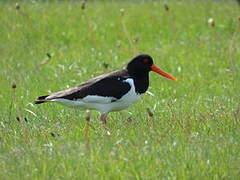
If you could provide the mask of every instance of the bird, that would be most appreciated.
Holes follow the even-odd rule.
[[[147,90],[149,86],[149,72],[152,71],[157,73],[169,79],[173,80],[177,80],[176,78],[161,70],[158,66],[154,64],[153,59],[150,55],[144,54],[140,54],[135,57],[129,62],[125,68],[96,77],[84,82],[77,86],[69,89],[53,93],[43,96],[38,97],[34,104],[40,104],[48,102],[56,102],[66,106],[79,108],[84,110],[96,110],[100,112],[100,120],[103,124],[107,124],[107,117],[110,112],[123,110],[127,108],[139,100],[142,96]]]

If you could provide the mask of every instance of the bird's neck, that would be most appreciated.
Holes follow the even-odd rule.
[[[133,78],[134,80],[135,89],[136,93],[141,94],[145,93],[147,90],[149,86],[149,78],[148,73],[146,76],[136,77]]]

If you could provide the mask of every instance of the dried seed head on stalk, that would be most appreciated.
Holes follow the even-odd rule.
[[[17,87],[15,82],[12,83],[12,88],[15,89]]]
[[[166,11],[169,11],[169,6],[166,4],[164,4],[164,7]]]
[[[17,2],[15,5],[16,10],[20,10],[20,6]]]
[[[86,2],[88,1],[84,0],[83,0],[81,5],[81,9],[84,10],[86,7]]]
[[[21,121],[20,118],[20,117],[17,116],[16,119],[19,123]]]
[[[148,108],[146,109],[149,116],[149,117],[153,117],[154,113],[153,115],[153,112]]]
[[[50,58],[52,57],[50,53],[46,53],[47,57]]]
[[[209,18],[208,21],[208,25],[212,27],[216,26],[215,25],[215,22],[213,18]]]
[[[60,135],[60,134],[52,132],[49,134],[53,137],[59,137]]]
[[[123,17],[125,13],[125,9],[121,8],[120,11],[120,12]]]
[[[133,40],[134,43],[138,43],[140,39],[139,35],[138,37],[137,35]]]
[[[108,69],[109,65],[108,63],[104,62],[103,62],[102,66],[106,69]]]

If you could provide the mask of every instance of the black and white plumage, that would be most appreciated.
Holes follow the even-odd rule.
[[[68,89],[63,91],[56,92],[46,96],[40,96],[35,102],[35,104],[38,104],[46,102],[57,102],[64,105],[72,107],[78,107],[84,109],[95,109],[101,113],[101,120],[106,123],[106,118],[108,113],[112,111],[116,111],[124,109],[135,103],[147,91],[149,84],[149,72],[154,71],[172,80],[177,80],[173,77],[164,72],[155,65],[153,63],[153,59],[148,55],[142,54],[137,56],[130,61],[125,69],[113,72],[103,75],[97,77],[89,80],[73,88]]]

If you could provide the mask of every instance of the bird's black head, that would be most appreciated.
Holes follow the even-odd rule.
[[[128,71],[130,75],[139,77],[148,75],[149,71],[151,71],[151,67],[153,64],[153,60],[151,56],[145,54],[141,54],[135,57],[128,63],[127,68]]]
[[[128,72],[130,76],[141,77],[148,77],[149,72],[152,71],[157,73],[165,77],[173,80],[177,80],[176,78],[170,75],[162,70],[153,63],[153,60],[151,56],[145,54],[141,54],[135,57],[128,63],[127,68]]]

